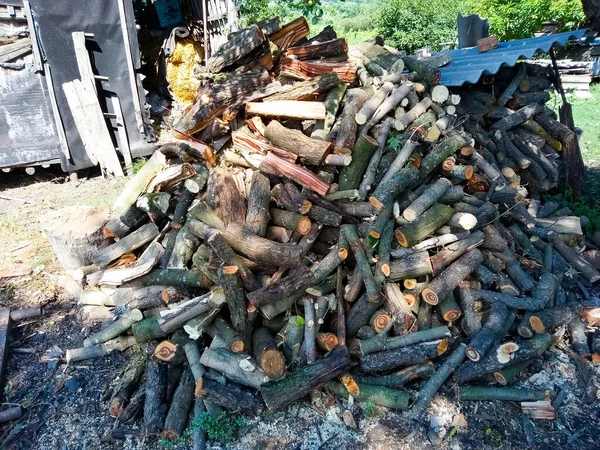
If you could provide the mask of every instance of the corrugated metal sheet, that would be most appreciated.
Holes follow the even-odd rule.
[[[440,68],[441,74],[440,84],[448,86],[461,86],[465,83],[477,83],[483,74],[495,74],[503,66],[514,66],[521,59],[528,59],[538,52],[548,52],[553,45],[557,43],[562,46],[570,39],[581,39],[588,30],[578,30],[576,31],[554,34],[532,38],[502,42],[498,44],[498,48],[487,52],[479,53],[477,47],[466,48],[450,51],[453,61],[448,65]]]

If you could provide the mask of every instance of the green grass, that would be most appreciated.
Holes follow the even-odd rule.
[[[600,165],[600,126],[598,126],[598,113],[600,110],[600,83],[590,85],[590,91],[593,96],[591,99],[584,99],[574,98],[571,100],[573,107],[573,113],[575,126],[584,130],[580,140],[580,147],[584,161],[593,161]]]

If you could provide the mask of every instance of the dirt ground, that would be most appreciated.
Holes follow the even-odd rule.
[[[14,308],[43,305],[45,314],[41,320],[28,320],[15,324],[10,336],[10,348],[2,408],[19,404],[24,407],[23,419],[0,427],[0,449],[137,449],[172,448],[159,441],[149,441],[140,431],[138,424],[118,424],[108,416],[107,397],[129,355],[115,354],[79,365],[69,366],[43,361],[44,356],[60,354],[69,348],[80,347],[92,328],[99,325],[87,322],[77,305],[77,288],[61,271],[49,245],[41,233],[39,218],[47,211],[74,204],[109,206],[126,180],[93,178],[66,183],[64,175],[47,171],[40,175],[28,176],[23,173],[0,174],[0,277],[19,272],[28,274],[10,278],[0,278],[0,306]],[[436,448],[461,449],[551,449],[597,449],[600,424],[600,367],[590,367],[568,351],[567,346],[559,345],[546,352],[543,360],[530,370],[531,375],[520,380],[519,386],[553,390],[555,395],[564,390],[566,394],[557,409],[557,419],[553,421],[533,421],[529,442],[524,433],[525,422],[516,402],[487,402],[457,403],[453,386],[442,390],[429,410],[433,418],[432,424],[416,424],[405,421],[402,414],[362,404],[350,405],[322,394],[299,401],[282,413],[264,413],[260,418],[248,418],[237,442],[227,444],[209,443],[212,449],[268,450],[283,449],[423,449]],[[353,413],[359,429],[348,427],[340,417],[346,408]],[[176,448],[192,448],[186,443]]]

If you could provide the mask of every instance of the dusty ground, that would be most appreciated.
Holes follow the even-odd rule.
[[[108,417],[106,396],[128,357],[118,354],[72,367],[40,362],[47,351],[60,351],[80,346],[94,324],[87,323],[76,303],[76,299],[40,229],[39,217],[49,210],[72,204],[109,206],[121,188],[125,180],[95,178],[66,183],[63,175],[47,173],[31,177],[19,173],[0,174],[0,272],[5,275],[10,272],[26,270],[28,275],[11,278],[0,278],[0,305],[14,308],[44,304],[43,320],[20,323],[12,330],[6,384],[3,399],[4,405],[21,404],[26,411],[21,421],[0,427],[0,448],[70,449],[128,449],[165,448],[164,442],[148,442],[135,424],[118,425]],[[435,448],[427,436],[429,428],[404,421],[401,415],[381,408],[347,404],[327,397],[305,399],[293,405],[284,412],[248,419],[237,442],[221,445],[212,442],[209,448],[254,450],[271,449],[403,449],[426,448],[473,449],[560,448],[599,449],[600,404],[597,393],[600,383],[599,367],[590,369],[559,346],[546,353],[544,360],[535,367],[536,375],[521,380],[520,385],[559,391],[566,388],[566,397],[558,409],[557,420],[550,422],[533,421],[532,442],[527,443],[519,404],[512,402],[482,402],[457,404],[452,388],[443,390],[429,410],[437,418],[438,436]],[[348,407],[359,425],[358,430],[347,427],[341,419],[341,412]],[[121,438],[104,443],[102,439],[114,426]],[[178,448],[189,448],[186,443]]]

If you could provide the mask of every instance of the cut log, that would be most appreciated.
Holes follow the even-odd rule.
[[[395,86],[391,83],[385,83],[370,99],[366,101],[362,107],[358,112],[355,117],[357,124],[362,125],[368,122],[373,115],[377,109],[384,101]]]
[[[101,344],[119,336],[122,333],[126,331],[135,323],[143,319],[143,315],[140,310],[134,309],[124,314],[118,319],[105,328],[87,338],[84,342],[84,346],[87,347],[94,345]]]
[[[262,237],[265,237],[269,218],[270,190],[270,184],[268,178],[257,171],[253,173],[248,200],[245,228],[249,231]]]
[[[340,232],[344,234],[348,242],[357,262],[357,264],[361,271],[363,280],[366,288],[368,300],[374,303],[378,302],[380,293],[380,288],[376,282],[372,272],[361,242],[357,233],[356,227],[352,225],[343,225]]]
[[[276,302],[304,291],[315,283],[315,277],[308,267],[304,266],[300,267],[281,279],[260,289],[247,294],[247,298],[251,303],[260,308],[267,304]]]
[[[450,181],[444,178],[441,178],[431,185],[414,201],[403,211],[402,216],[409,222],[413,222],[419,217],[428,209],[435,204],[438,200],[452,185]]]
[[[283,408],[293,402],[303,397],[310,392],[322,386],[329,381],[338,376],[346,372],[350,367],[350,358],[347,350],[345,346],[341,346],[331,352],[327,357],[317,360],[314,364],[305,366],[282,380],[269,382],[261,387],[261,393],[266,404],[270,410],[275,410]]]
[[[156,361],[150,360],[147,365],[146,372],[145,393],[144,410],[143,425],[144,429],[148,434],[153,435],[162,432],[167,411],[166,398],[167,376],[167,366]]]
[[[248,355],[242,354],[234,354],[224,348],[213,348],[218,338],[213,340],[210,348],[206,348],[202,354],[200,362],[203,366],[216,370],[224,375],[229,380],[235,383],[252,388],[257,389],[268,379],[265,374],[259,371],[256,364]]]
[[[412,406],[410,414],[414,419],[420,416],[431,402],[439,389],[446,380],[461,364],[465,356],[466,345],[462,342],[428,380],[419,392],[417,400]]]
[[[62,268],[67,271],[90,265],[98,251],[106,247],[110,243],[104,237],[103,228],[109,218],[108,208],[93,207],[70,206],[59,210],[49,212],[40,218],[40,223],[44,234],[50,243]]]
[[[189,368],[183,372],[176,390],[173,396],[170,407],[165,420],[164,430],[162,436],[169,440],[174,440],[182,435],[186,427],[193,402],[194,388],[194,378]]]
[[[266,156],[261,159],[259,168],[270,174],[283,177],[288,178],[303,186],[316,192],[321,195],[325,195],[329,191],[330,185],[324,182],[312,172],[300,166],[296,165],[291,162],[279,157],[272,152],[268,152]]]
[[[479,332],[471,340],[466,350],[466,354],[469,359],[473,361],[478,361],[487,354],[497,341],[501,340],[503,336],[500,334],[504,332],[504,325],[508,317],[508,310],[504,304],[500,303],[494,303],[489,316],[486,322]]]
[[[426,363],[409,367],[389,375],[377,376],[369,376],[357,375],[353,376],[356,382],[365,384],[383,386],[394,389],[397,389],[412,381],[416,380],[420,378],[425,378],[432,374],[435,370],[434,364],[431,362]]]
[[[391,350],[368,354],[360,358],[360,367],[363,372],[370,373],[384,372],[396,369],[425,363],[433,359],[442,354],[446,351],[448,344],[446,339],[423,342],[406,347],[402,347]]]
[[[356,143],[352,152],[352,160],[350,165],[344,167],[341,172],[338,187],[340,191],[358,188],[372,155],[379,145],[376,140],[362,133],[356,142]]]
[[[135,337],[129,336],[125,337],[119,337],[101,344],[74,349],[67,350],[65,357],[67,363],[82,361],[105,356],[115,351],[123,351],[137,344]]]
[[[409,395],[407,391],[402,391],[396,390],[380,385],[371,385],[362,383],[358,384],[358,392],[354,393],[349,393],[342,383],[332,382],[327,383],[327,387],[338,396],[347,399],[350,394],[356,401],[369,403],[393,409],[408,410],[408,405]]]
[[[433,270],[429,256],[426,251],[419,251],[391,262],[389,267],[390,269],[389,280],[393,281],[397,281],[414,278],[422,276],[431,275]]]
[[[355,117],[358,112],[367,100],[373,93],[372,87],[359,88],[348,89],[344,108],[340,116],[340,124],[335,143],[335,149],[345,149],[352,150],[355,146],[357,131],[357,125]]]
[[[360,357],[372,353],[406,347],[410,347],[416,344],[442,339],[450,337],[450,330],[445,326],[428,329],[406,334],[401,336],[388,337],[387,334],[391,327],[386,325],[386,328],[370,339],[362,340],[355,339],[351,341],[349,347],[352,354]]]
[[[275,340],[267,329],[263,327],[255,329],[253,336],[253,347],[254,356],[259,366],[270,379],[280,379],[285,373],[285,359],[282,353],[277,348]]]
[[[480,231],[476,231],[465,239],[452,243],[447,246],[436,254],[435,256],[431,257],[431,263],[433,270],[433,275],[436,276],[445,268],[455,260],[463,255],[472,249],[482,245],[484,241],[484,234]]]
[[[516,75],[502,93],[498,99],[497,102],[498,105],[503,106],[509,101],[527,74],[525,64],[520,64],[519,68]]]
[[[483,254],[477,249],[472,249],[453,263],[436,277],[433,280],[421,293],[422,299],[429,304],[435,305],[439,303],[440,299],[444,299],[451,291],[483,262]]]
[[[399,244],[403,247],[410,247],[421,242],[424,238],[433,233],[437,230],[455,214],[455,210],[448,206],[442,204],[436,203],[426,211],[416,220],[410,223],[403,225],[395,231],[396,238]]]
[[[561,239],[558,235],[553,235],[551,239],[552,244],[558,253],[584,277],[590,282],[594,283],[600,279],[600,274],[593,266],[580,256]]]
[[[387,180],[385,182],[381,182],[374,191],[369,199],[370,203],[380,211],[386,203],[394,199],[399,194],[412,184],[413,184],[418,177],[419,170],[411,165],[394,174]]]
[[[481,378],[489,374],[502,370],[507,367],[513,366],[537,358],[543,354],[550,344],[551,340],[551,336],[548,332],[543,334],[536,335],[530,340],[524,340],[517,343],[512,342],[505,344],[498,345],[493,349],[483,358],[477,362],[469,361],[462,365],[459,371],[457,379],[459,384],[463,384],[470,381]]]
[[[283,26],[278,30],[268,36],[270,41],[277,45],[279,51],[284,52],[293,44],[308,36],[310,32],[308,24],[305,18],[302,16]]]
[[[251,115],[256,115],[270,117],[278,117],[302,120],[311,119],[322,120],[326,118],[326,113],[325,104],[321,102],[293,101],[285,100],[279,100],[264,103],[246,102],[246,114]]]
[[[232,383],[224,385],[206,375],[196,381],[195,392],[196,396],[227,409],[235,411],[239,411],[245,414],[259,415],[263,409],[263,405],[258,396],[253,392],[243,389],[237,385]]]
[[[131,360],[125,367],[120,375],[118,383],[115,387],[109,403],[109,413],[111,417],[118,418],[123,411],[137,387],[145,368],[145,358],[141,358],[138,360]]]
[[[96,252],[92,258],[95,265],[101,268],[105,267],[123,255],[139,248],[154,239],[159,233],[157,226],[150,222],[117,242]]]

